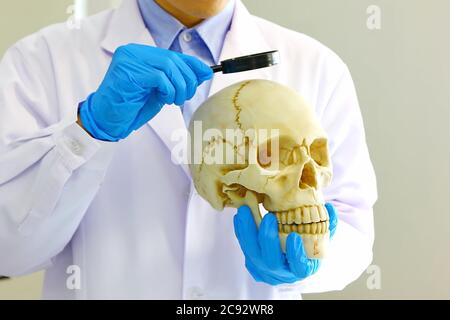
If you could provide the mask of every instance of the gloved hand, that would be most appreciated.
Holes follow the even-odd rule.
[[[194,57],[163,49],[144,45],[131,44],[117,48],[103,81],[97,91],[89,96],[85,102],[80,105],[79,116],[83,127],[94,137],[100,140],[115,141],[126,138],[129,134],[151,120],[161,109],[166,104],[172,104],[181,105],[187,100],[191,99],[195,93],[198,86],[205,81],[211,78],[213,73],[210,67]]]
[[[246,268],[256,281],[274,285],[293,283],[306,278],[310,276],[316,272],[320,265],[320,260],[308,258],[304,249],[301,237],[299,234],[293,232],[287,237],[286,246],[286,254],[282,253],[278,232],[278,225],[275,215],[269,213],[265,215],[258,230],[253,218],[250,208],[246,206],[242,206],[238,210],[234,218],[234,224],[235,232],[245,257]],[[337,215],[334,207],[327,202],[326,207],[329,215],[330,223],[330,238],[334,235],[337,224]]]

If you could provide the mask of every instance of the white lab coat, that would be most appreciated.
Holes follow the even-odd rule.
[[[275,287],[255,282],[245,269],[244,260],[233,230],[232,220],[235,210],[227,209],[222,213],[215,212],[194,190],[186,168],[171,162],[170,151],[176,142],[170,138],[175,130],[186,128],[179,107],[167,106],[148,124],[124,141],[117,143],[99,142],[90,137],[75,123],[77,105],[99,86],[117,46],[129,43],[155,45],[141,18],[136,1],[126,0],[119,9],[106,11],[82,21],[81,29],[71,30],[64,24],[49,27],[20,41],[7,51],[0,64],[0,275],[15,276],[46,268],[45,297],[87,299],[111,298],[164,299],[259,299],[300,298],[301,293],[340,290],[360,276],[372,260],[373,228],[372,207],[376,199],[375,177],[366,145],[363,124],[353,84],[347,67],[335,54],[315,40],[251,15],[239,1],[222,53],[222,59],[275,49],[281,52],[281,64],[277,67],[230,75],[216,75],[212,85],[211,94],[235,82],[252,78],[271,79],[295,88],[312,104],[330,139],[330,150],[335,173],[332,185],[325,190],[325,198],[338,208],[340,221],[330,249],[330,256],[315,275],[300,283]]]

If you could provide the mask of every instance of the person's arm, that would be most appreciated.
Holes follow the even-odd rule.
[[[342,289],[360,276],[372,261],[372,250],[374,239],[373,206],[377,198],[376,179],[366,143],[365,131],[355,88],[348,68],[345,66],[338,81],[332,88],[323,109],[321,111],[321,122],[329,137],[329,147],[333,168],[333,179],[331,184],[324,192],[325,200],[333,204],[337,211],[339,220],[334,238],[330,242],[329,255],[323,262],[317,273],[300,283],[302,293],[321,292]]]
[[[79,101],[66,102],[67,97],[59,97],[58,86],[63,86],[53,74],[54,66],[45,40],[33,35],[9,50],[0,64],[0,274],[9,276],[24,274],[45,267],[67,244],[71,239],[101,184],[113,152],[115,142],[126,138],[153,118],[165,104],[182,104],[194,95],[198,85],[212,76],[212,70],[197,58],[153,47],[141,45],[126,45],[117,49],[107,72],[99,88],[78,106]],[[77,108],[80,114],[77,120]]]
[[[80,115],[81,114],[77,113],[77,118],[76,122],[78,125],[79,126],[88,133],[84,127],[81,120]]]
[[[60,252],[71,239],[88,207],[99,187],[112,153],[112,145],[92,139],[76,122],[75,106],[71,109],[65,109],[57,95],[57,90],[55,81],[50,56],[44,40],[34,36],[19,43],[7,51],[0,63],[0,274],[7,276],[21,275],[37,270],[50,264],[52,258]]]

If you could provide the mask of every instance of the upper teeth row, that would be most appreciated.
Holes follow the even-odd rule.
[[[307,206],[286,211],[279,212],[275,212],[276,218],[277,216],[278,223],[287,224],[306,224],[315,222],[326,221],[328,220],[328,216],[326,208],[322,204],[317,206]]]
[[[292,232],[296,232],[302,234],[324,234],[328,231],[329,227],[329,221],[325,221],[327,222],[312,223],[308,224],[302,224],[298,225],[294,224],[291,225],[287,224],[284,225],[280,224],[278,226],[278,231],[283,233],[287,233],[288,234]]]

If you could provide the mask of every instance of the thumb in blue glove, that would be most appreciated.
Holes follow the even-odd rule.
[[[286,241],[286,255],[282,251],[278,233],[278,224],[275,216],[271,212],[265,215],[258,230],[254,221],[250,208],[245,205],[239,208],[234,220],[235,233],[245,257],[246,268],[256,281],[260,282],[264,282],[271,285],[276,285],[296,282],[306,278],[315,273],[320,268],[320,259],[308,259],[301,237],[298,233],[290,233]],[[337,217],[335,209],[331,204],[327,204],[326,207],[329,213],[330,225],[330,236],[333,236],[337,225]]]

